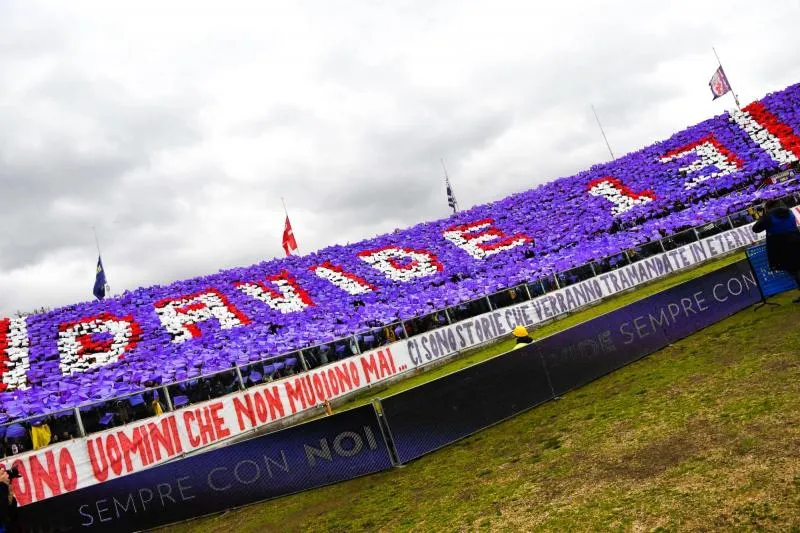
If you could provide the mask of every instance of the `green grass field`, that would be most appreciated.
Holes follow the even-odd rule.
[[[475,530],[604,531],[751,530],[800,531],[800,307],[790,303],[793,294],[776,299],[784,306],[757,311],[746,310],[695,335],[582,388],[401,468],[171,527],[166,531],[232,531]],[[696,270],[657,283],[542,328],[537,335],[548,334],[672,285],[700,273]],[[501,344],[380,392],[384,396],[495,354],[508,347]],[[701,268],[719,268],[720,263]]]

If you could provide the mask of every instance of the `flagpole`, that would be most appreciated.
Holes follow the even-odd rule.
[[[457,201],[455,198],[454,192],[452,190],[452,186],[449,180],[449,176],[443,158],[440,158],[440,162],[443,168],[446,180],[446,183],[450,190],[453,197],[453,205],[454,213],[458,213],[458,206]]]
[[[449,184],[449,176],[443,158],[440,158],[440,162],[444,172],[446,180]]]
[[[726,72],[724,75],[733,96],[737,109],[741,110],[740,104],[737,96],[730,83],[730,80]],[[719,67],[722,69],[724,73],[724,69],[722,66],[721,61],[714,47],[712,45],[712,50],[718,62]]]
[[[98,256],[101,256],[101,252],[99,244],[99,242],[96,231],[95,226],[92,226],[92,229],[98,253]]]
[[[596,120],[612,160],[616,159],[615,157],[602,125],[600,121],[599,117],[593,104],[591,104],[591,107]]]

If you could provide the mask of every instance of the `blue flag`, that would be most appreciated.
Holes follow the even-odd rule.
[[[100,256],[98,256],[98,260],[96,270],[96,277],[93,289],[93,294],[98,300],[102,300],[106,295],[107,284],[106,277]]]

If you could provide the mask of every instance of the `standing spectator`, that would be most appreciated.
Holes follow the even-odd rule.
[[[792,212],[779,200],[770,200],[765,207],[765,213],[757,220],[752,229],[757,233],[766,231],[767,258],[771,269],[785,271],[794,276],[800,286],[800,232]],[[796,298],[793,303],[800,303],[800,298]]]
[[[17,502],[14,495],[9,474],[4,467],[0,466],[0,533],[9,533],[16,530],[17,518],[18,513],[17,508]]]

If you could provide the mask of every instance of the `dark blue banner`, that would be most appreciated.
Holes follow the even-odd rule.
[[[541,359],[528,347],[486,361],[382,400],[382,408],[392,435],[400,462],[405,462],[435,450],[550,399],[552,395]]]
[[[752,268],[754,272],[764,298],[792,290],[798,288],[796,279],[788,273],[784,271],[775,271],[770,268],[767,257],[766,244],[762,244],[747,249],[746,254]]]
[[[45,500],[21,509],[21,522],[26,531],[109,531],[120,532],[146,529],[324,485],[354,478],[390,468],[392,464],[373,406],[368,405],[267,435],[146,470],[142,472]]]
[[[747,262],[744,260],[686,282],[574,327],[541,340],[534,345],[543,358],[557,395],[584,384],[643,357],[747,307],[760,300],[760,295],[755,277]]]
[[[754,275],[746,260],[734,264],[659,293],[536,342],[527,348],[511,352],[383,400],[382,405],[400,461],[405,462],[442,447],[551,398],[551,383],[556,396],[587,383],[666,346],[751,305],[761,298]]]

